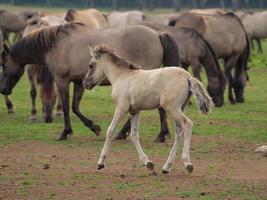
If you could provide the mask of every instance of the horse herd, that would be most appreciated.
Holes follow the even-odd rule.
[[[112,134],[123,113],[130,112],[131,116],[117,136],[118,139],[126,138],[129,131],[132,140],[136,147],[140,158],[149,169],[153,171],[153,164],[144,153],[139,143],[138,128],[140,110],[158,108],[160,116],[161,130],[156,139],[162,143],[169,132],[166,111],[174,117],[177,129],[175,143],[168,159],[163,168],[164,173],[169,172],[170,167],[174,160],[179,137],[184,134],[185,139],[184,144],[183,158],[186,169],[192,173],[193,166],[189,158],[189,150],[191,135],[192,123],[182,112],[192,92],[196,96],[197,104],[203,113],[209,113],[214,101],[215,106],[224,106],[224,92],[227,82],[229,89],[228,97],[231,104],[244,103],[244,94],[246,83],[248,79],[248,64],[251,40],[264,38],[263,34],[256,36],[255,31],[247,31],[254,29],[241,22],[257,13],[240,12],[235,14],[218,9],[202,10],[193,10],[185,12],[147,17],[140,11],[119,12],[114,11],[106,15],[95,9],[69,10],[65,13],[27,12],[19,14],[14,14],[4,10],[0,12],[1,42],[1,57],[2,71],[0,81],[0,91],[5,97],[8,110],[13,113],[13,105],[7,95],[10,95],[26,69],[29,77],[31,87],[30,91],[32,102],[31,121],[36,121],[36,112],[35,101],[37,94],[37,82],[40,86],[40,91],[45,122],[52,122],[55,103],[58,96],[57,113],[64,115],[64,129],[58,136],[58,140],[64,140],[73,132],[70,118],[69,87],[72,81],[74,85],[72,100],[72,110],[82,122],[96,134],[100,134],[101,128],[90,119],[84,116],[80,110],[79,106],[85,87],[90,88],[96,85],[112,85],[117,107],[112,123],[109,128],[106,141],[98,165],[99,170],[104,167],[104,162]],[[202,65],[207,77],[207,89],[209,96],[205,91],[201,83],[182,70],[169,66],[180,66],[185,69],[191,66],[194,76],[201,81],[200,72]],[[127,71],[128,67],[130,71],[115,87],[114,81],[118,71]],[[102,62],[110,66],[119,65],[114,72],[99,70]],[[16,32],[18,38],[10,48],[8,32]],[[224,71],[220,67],[219,58],[224,62]],[[129,94],[125,90],[127,84],[133,93]],[[135,79],[133,74],[141,74],[139,78]],[[9,15],[13,21],[7,23]],[[169,80],[171,84],[167,84],[163,81]],[[146,101],[140,97],[147,97]],[[163,66],[169,68],[159,69]],[[122,94],[123,91],[129,95]],[[138,85],[143,87],[132,86]]]

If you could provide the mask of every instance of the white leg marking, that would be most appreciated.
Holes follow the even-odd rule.
[[[108,128],[106,138],[103,149],[102,149],[98,163],[98,166],[103,165],[104,165],[104,161],[106,157],[109,150],[112,138],[114,134],[114,132],[117,126],[122,118],[127,112],[127,110],[125,109],[123,109],[117,106],[116,109],[113,119],[109,127]]]

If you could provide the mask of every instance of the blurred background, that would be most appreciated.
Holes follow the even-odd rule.
[[[173,8],[178,11],[179,10],[189,8],[187,9],[194,8],[206,8],[219,7],[229,9],[238,9],[255,8],[253,9],[262,8],[267,8],[267,0],[0,0],[0,4],[7,6],[9,5],[18,6],[25,6],[29,5],[33,6],[60,7],[72,7],[83,8],[90,7],[118,9],[144,9],[153,10],[159,8]]]

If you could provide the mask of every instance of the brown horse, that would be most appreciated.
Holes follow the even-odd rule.
[[[113,29],[91,30],[83,25],[75,23],[69,23],[64,25],[44,28],[36,31],[23,38],[12,46],[10,50],[6,52],[5,60],[3,70],[3,76],[0,82],[0,92],[3,94],[11,94],[12,90],[24,72],[24,66],[27,64],[47,65],[54,78],[63,104],[64,120],[64,130],[59,135],[58,140],[67,139],[68,135],[72,133],[72,128],[69,113],[69,88],[70,82],[74,82],[74,90],[72,106],[73,111],[87,127],[91,129],[98,136],[100,132],[100,127],[91,120],[83,115],[80,111],[79,106],[84,90],[82,85],[82,81],[88,70],[88,64],[90,60],[87,54],[89,45],[93,46],[99,44],[106,43],[116,50],[116,52],[129,60],[144,66],[144,69],[148,69],[159,68],[162,64],[166,66],[179,65],[178,54],[178,50],[175,42],[173,38],[167,34],[160,34],[150,28],[143,26],[134,26],[123,29]],[[106,82],[104,84],[110,84]]]
[[[177,27],[186,26],[191,27],[195,29],[200,33],[201,33],[211,46],[215,53],[217,58],[222,58],[225,62],[225,72],[229,82],[229,99],[231,103],[244,102],[244,90],[246,85],[247,75],[247,64],[250,52],[250,47],[248,38],[246,32],[242,23],[238,17],[231,13],[229,13],[222,15],[205,15],[190,13],[185,13],[174,19],[169,23]],[[231,73],[234,68],[235,74],[233,78]],[[232,89],[234,89],[235,97],[233,96]]]

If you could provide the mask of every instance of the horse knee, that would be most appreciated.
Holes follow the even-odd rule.
[[[32,89],[31,87],[30,94],[32,98],[36,98],[37,92],[35,88],[33,87]]]

